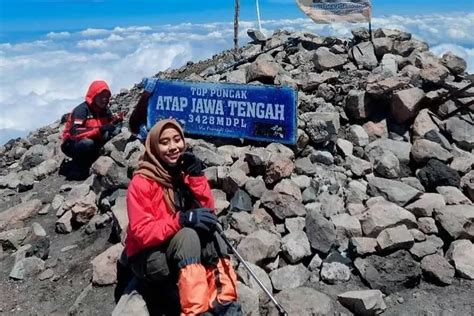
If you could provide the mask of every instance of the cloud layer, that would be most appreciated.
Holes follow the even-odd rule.
[[[5,43],[0,44],[0,119],[0,145],[13,136],[12,130],[21,131],[17,135],[54,122],[82,101],[86,90],[90,82],[95,79],[104,79],[109,83],[114,94],[123,88],[130,88],[144,77],[153,75],[162,70],[179,67],[189,61],[196,61],[208,58],[222,50],[232,48],[233,28],[232,23],[191,24],[186,23],[177,25],[164,25],[156,27],[142,26],[108,29],[88,29],[78,32],[60,32],[50,33],[36,41],[15,44]],[[433,52],[440,55],[449,50],[468,61],[468,72],[474,72],[474,17],[474,13],[458,15],[394,16],[373,18],[373,27],[397,28],[411,32],[415,36],[429,43]],[[296,31],[308,31],[323,35],[350,36],[350,25],[316,25],[308,19],[262,21],[263,30],[269,35],[276,29],[286,29]],[[252,22],[241,22],[241,42],[247,41],[246,28],[257,27]]]

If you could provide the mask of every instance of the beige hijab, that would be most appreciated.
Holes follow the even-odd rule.
[[[146,149],[139,161],[138,168],[133,174],[140,174],[148,178],[157,182],[163,186],[164,190],[164,195],[165,201],[172,211],[176,211],[174,203],[174,193],[172,181],[173,180],[167,169],[163,167],[162,163],[159,159],[158,152],[159,152],[158,147],[159,139],[163,130],[167,127],[175,127],[185,142],[183,130],[177,121],[173,119],[167,119],[159,121],[155,124],[148,134],[146,139],[145,146]]]

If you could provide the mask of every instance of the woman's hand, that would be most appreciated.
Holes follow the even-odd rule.
[[[179,217],[179,221],[181,226],[204,230],[204,231],[211,232],[215,231],[218,220],[217,216],[211,212],[210,208],[195,208],[184,212],[180,212]]]
[[[204,174],[203,171],[203,164],[201,160],[193,154],[189,152],[184,152],[180,158],[180,160],[178,164],[180,168],[184,173],[189,175],[192,176],[201,176]]]

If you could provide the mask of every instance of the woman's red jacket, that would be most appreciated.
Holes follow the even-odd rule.
[[[179,212],[173,212],[167,205],[165,201],[163,187],[157,182],[138,174],[134,176],[129,184],[127,194],[127,209],[129,221],[125,243],[125,250],[128,257],[132,256],[147,248],[158,246],[176,234],[181,228],[179,221]],[[192,177],[186,176],[184,180],[202,206],[214,210],[214,201],[211,190],[206,177],[202,176]]]

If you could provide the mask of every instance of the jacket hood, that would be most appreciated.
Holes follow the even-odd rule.
[[[91,83],[88,89],[85,99],[88,105],[92,105],[93,103],[94,97],[98,95],[100,93],[105,90],[111,93],[110,89],[108,85],[105,81],[101,80],[96,80]]]

